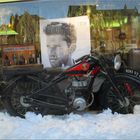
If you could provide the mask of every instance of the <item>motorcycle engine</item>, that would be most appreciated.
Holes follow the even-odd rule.
[[[87,90],[88,80],[82,79],[78,80],[80,79],[76,80],[78,79],[73,79],[71,82],[70,86],[65,89],[65,92],[68,96],[69,94],[69,99],[71,99],[71,103],[70,103],[73,107],[75,109],[78,111],[82,111],[86,109],[87,105],[88,104],[86,98],[87,100]]]
[[[75,88],[83,88],[87,86],[87,81],[82,80],[84,81],[78,81],[74,80],[73,82],[72,80],[72,86]]]
[[[81,97],[76,97],[78,98],[75,98],[73,102],[73,106],[76,110],[81,111],[85,110],[86,106],[86,100],[85,99]]]

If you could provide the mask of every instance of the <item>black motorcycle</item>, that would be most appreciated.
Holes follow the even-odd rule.
[[[109,108],[114,112],[125,113],[133,113],[134,106],[140,103],[140,87],[139,72],[137,77],[131,73],[132,74],[128,73],[129,69],[125,69],[125,73],[119,72],[121,69],[121,64],[122,64],[120,56],[117,54],[113,60],[109,60],[105,57],[101,56],[96,56],[86,55],[82,57],[77,60],[75,65],[65,70],[61,70],[56,72],[49,72],[49,70],[44,70],[40,72],[36,73],[15,74],[8,82],[3,92],[2,97],[2,101],[5,109],[12,115],[17,116],[24,117],[26,112],[31,111],[36,113],[47,114],[53,114],[57,115],[64,114],[72,112],[79,112],[91,108],[96,104],[98,104],[98,106],[101,110]]]

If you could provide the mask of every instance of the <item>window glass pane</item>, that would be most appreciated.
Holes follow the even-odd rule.
[[[0,4],[0,36],[1,56],[4,64],[5,57],[9,57],[6,65],[15,65],[15,59],[18,65],[20,59],[23,55],[25,60],[23,64],[40,63],[41,59],[44,66],[47,67],[66,67],[72,65],[74,60],[83,55],[95,50],[104,53],[111,53],[120,50],[127,53],[130,49],[135,48],[140,48],[140,1],[138,0],[95,0],[73,0],[69,1],[59,0],[41,0],[37,1],[6,3]],[[54,45],[55,41],[50,41],[49,37],[46,37],[47,33],[52,34],[47,30],[53,31],[57,34],[60,33],[70,38],[63,37],[62,43],[64,47],[66,44],[68,47],[61,49],[61,45],[56,41],[57,44]],[[66,24],[71,25],[68,28]],[[66,26],[68,30],[64,30]],[[59,43],[61,38],[57,36],[59,39]],[[52,48],[46,46],[54,46]],[[67,41],[65,45],[64,40]],[[53,24],[53,30],[51,24]],[[47,27],[49,24],[49,30]],[[56,35],[54,35],[55,39],[56,39]],[[65,56],[63,58],[59,56]],[[59,58],[59,61],[55,61]],[[71,60],[68,58],[71,57]],[[71,34],[75,33],[75,35]]]

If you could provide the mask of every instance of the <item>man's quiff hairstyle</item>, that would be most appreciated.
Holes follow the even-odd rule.
[[[74,26],[72,24],[64,23],[56,22],[52,22],[52,23],[47,25],[44,30],[44,32],[48,35],[59,34],[64,35],[65,38],[64,39],[67,43],[69,47],[72,43],[76,43],[76,32]]]

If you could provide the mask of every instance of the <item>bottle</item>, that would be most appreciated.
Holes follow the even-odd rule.
[[[37,64],[40,64],[40,54],[37,58]]]

